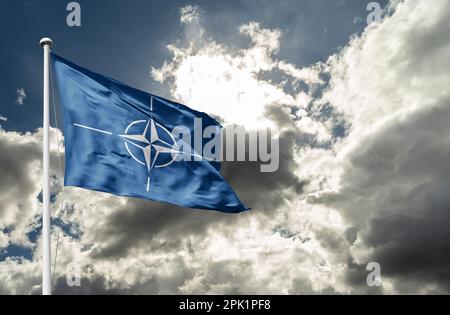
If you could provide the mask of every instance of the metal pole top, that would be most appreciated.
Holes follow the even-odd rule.
[[[43,47],[47,45],[51,47],[52,47],[53,43],[52,39],[49,38],[49,37],[45,37],[41,39],[39,43],[41,47]]]

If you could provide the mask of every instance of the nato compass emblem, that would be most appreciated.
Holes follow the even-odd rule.
[[[123,140],[126,150],[133,160],[145,167],[148,173],[146,187],[146,191],[150,191],[150,176],[152,169],[167,167],[175,161],[178,154],[184,154],[180,150],[172,134],[163,126],[151,118],[147,120],[137,120],[130,123],[119,137]],[[113,135],[111,132],[76,123],[73,126],[109,135]],[[150,107],[150,111],[153,111],[153,97],[151,97]],[[200,156],[194,152],[191,156]]]

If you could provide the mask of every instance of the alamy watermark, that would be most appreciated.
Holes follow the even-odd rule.
[[[80,287],[81,285],[81,268],[80,264],[76,262],[72,262],[67,265],[66,270],[66,284],[70,287]]]
[[[71,2],[67,4],[66,9],[69,13],[66,18],[66,22],[69,27],[80,27],[81,25],[81,7],[79,3],[77,2]]]
[[[185,126],[176,126],[171,132],[174,144],[172,147],[175,149],[172,155],[175,161],[199,161],[203,159],[211,161],[243,161],[260,162],[260,172],[274,172],[278,170],[279,164],[279,145],[278,130],[273,129],[269,129],[254,131],[247,131],[243,126],[228,126],[223,130],[218,126],[209,126],[203,128],[201,118],[195,118],[193,133],[191,129]]]
[[[381,5],[377,2],[371,2],[367,4],[366,9],[367,11],[371,11],[368,15],[366,20],[368,25],[372,23],[381,23],[382,13]]]
[[[381,278],[381,267],[379,263],[375,262],[369,262],[366,267],[366,270],[371,272],[367,275],[366,280],[366,282],[369,287],[380,286],[381,286],[382,283]]]

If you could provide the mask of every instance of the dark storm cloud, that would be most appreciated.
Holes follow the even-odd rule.
[[[262,210],[266,212],[271,212],[281,205],[292,193],[297,194],[302,192],[303,183],[293,173],[297,166],[293,156],[297,142],[303,135],[296,133],[294,130],[290,129],[281,133],[279,140],[279,154],[280,158],[278,171],[274,172],[261,172],[260,167],[262,161],[253,162],[249,161],[241,162],[226,161],[223,163],[222,172],[224,176],[236,190],[244,203],[257,210]]]
[[[66,277],[61,277],[57,279],[55,285],[53,286],[52,293],[58,295],[66,295],[73,294],[77,295],[84,294],[107,295],[115,295],[130,294],[129,290],[118,288],[114,286],[116,285],[114,282],[110,281],[105,277],[101,275],[97,275],[92,278],[86,278],[84,277],[80,279],[80,286],[68,286],[67,283]],[[38,295],[42,294],[40,289],[32,293]],[[149,294],[153,293],[150,289]]]
[[[292,280],[292,287],[289,291],[289,294],[294,295],[310,295],[314,294],[314,295],[318,294],[329,295],[335,295],[339,294],[336,290],[331,287],[328,287],[318,292],[313,289],[313,285],[311,281],[311,280],[308,279],[303,277],[299,277]]]
[[[105,243],[104,247],[98,248],[92,252],[92,256],[96,258],[119,257],[126,256],[130,250],[142,246],[146,248],[154,246],[151,241],[156,236],[162,234],[166,234],[173,243],[165,243],[164,246],[172,246],[179,247],[181,239],[188,237],[191,233],[202,233],[206,229],[209,222],[220,220],[223,215],[219,213],[207,211],[202,211],[185,209],[167,204],[135,199],[128,199],[124,207],[121,207],[107,218],[107,223],[96,231],[97,241],[102,244]]]
[[[183,263],[179,264],[177,269],[172,271],[170,277],[164,277],[148,274],[138,281],[128,286],[124,286],[117,282],[106,278],[104,275],[91,272],[93,276],[80,278],[80,286],[68,286],[66,277],[58,277],[53,288],[53,293],[62,295],[83,294],[117,295],[128,294],[152,294],[183,293],[180,289],[186,281],[194,279],[198,280],[197,286],[201,291],[192,293],[195,294],[214,292],[216,286],[222,287],[220,294],[246,294],[246,287],[249,283],[248,275],[253,271],[251,269],[252,263],[245,261],[226,260],[218,262],[206,262],[201,270],[195,270]],[[40,289],[38,286],[31,294],[41,294]]]
[[[450,98],[445,98],[433,106],[427,106],[371,136],[360,144],[349,158],[347,167],[342,179],[343,187],[338,194],[329,195],[321,201],[338,208],[353,226],[347,233],[347,238],[351,243],[358,237],[366,248],[373,248],[374,252],[369,259],[380,263],[383,275],[397,279],[400,288],[402,282],[410,282],[409,290],[420,288],[421,281],[439,284],[449,292],[450,286],[450,237],[447,230],[450,225],[450,195],[447,190],[450,185],[450,109]],[[367,272],[361,266],[349,264],[349,280],[360,277]]]
[[[161,279],[151,276],[147,276],[139,281],[129,286],[125,287],[119,283],[108,278],[104,275],[100,274],[95,274],[90,277],[82,277],[80,280],[80,286],[68,286],[66,277],[64,276],[57,279],[53,288],[53,294],[60,295],[116,295],[149,294],[163,294],[169,292],[176,292],[178,287],[184,283],[185,279],[182,275],[184,270],[177,270],[177,277],[173,277],[170,279]],[[40,289],[34,291],[32,294],[41,294]]]
[[[354,263],[353,259],[349,254],[347,257],[347,269],[345,273],[344,281],[350,286],[352,287],[353,291],[359,294],[383,294],[383,288],[376,286],[371,287],[367,285],[367,280],[368,272],[365,264],[358,264]],[[383,269],[381,270],[382,274],[381,277],[381,281],[383,281]]]

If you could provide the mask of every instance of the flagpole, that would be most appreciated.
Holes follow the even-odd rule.
[[[51,250],[50,227],[51,223],[50,218],[50,195],[49,172],[50,167],[49,136],[49,95],[50,49],[53,43],[50,38],[45,37],[40,40],[40,44],[44,51],[44,69],[43,102],[43,196],[42,234],[43,257],[42,258],[42,295],[51,295]]]

